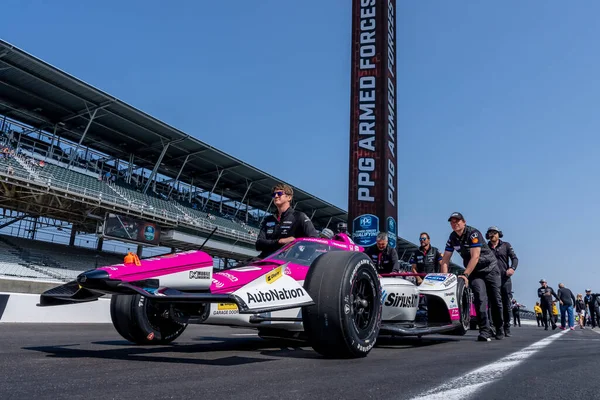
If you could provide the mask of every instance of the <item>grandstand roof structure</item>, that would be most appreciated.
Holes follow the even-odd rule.
[[[181,181],[209,189],[218,182],[213,193],[222,194],[232,200],[249,199],[252,207],[268,210],[271,200],[271,187],[280,180],[185,133],[80,80],[0,39],[0,113],[16,118],[37,129],[53,132],[57,135],[103,152],[112,157],[128,159],[131,154],[135,154],[135,164],[151,169],[156,168],[156,173],[174,177],[181,170],[179,177]],[[347,220],[347,212],[292,185],[297,209],[304,212],[320,225]]]
[[[0,39],[0,114],[19,120],[35,129],[54,133],[58,136],[100,151],[112,157],[127,160],[131,154],[135,154],[134,164],[145,167],[167,176],[177,176],[181,181],[208,189],[213,188],[215,194],[222,194],[232,200],[250,199],[251,207],[267,210],[271,202],[271,187],[281,180],[217,149],[151,116]],[[316,224],[323,227],[328,223],[347,222],[347,212],[292,185],[294,189],[295,208],[308,214]],[[399,237],[396,246],[400,258],[406,261],[419,246]]]

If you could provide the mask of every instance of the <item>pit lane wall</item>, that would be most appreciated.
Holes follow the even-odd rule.
[[[40,294],[13,293],[9,292],[0,292],[0,323],[111,323],[110,314],[110,299],[99,299],[93,302],[61,306],[45,307],[38,307]]]

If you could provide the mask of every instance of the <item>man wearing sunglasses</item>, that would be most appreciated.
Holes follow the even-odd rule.
[[[258,257],[264,258],[278,250],[285,245],[293,241],[297,238],[309,237],[318,238],[319,234],[306,214],[300,211],[296,211],[290,207],[291,202],[293,198],[293,190],[288,184],[276,184],[272,190],[273,202],[277,209],[277,213],[266,217],[263,222],[256,243],[256,250],[261,252]]]
[[[496,258],[482,236],[481,232],[475,228],[467,225],[463,215],[455,211],[448,219],[453,231],[449,237],[441,263],[441,271],[448,271],[449,262],[454,251],[458,251],[463,260],[464,270],[458,277],[464,279],[465,285],[471,287],[474,297],[474,301],[480,333],[477,339],[479,341],[490,341],[492,334],[491,325],[494,324],[496,328],[496,340],[504,338],[503,327],[503,309],[500,292],[501,280]],[[492,323],[488,317],[488,302],[492,313]]]
[[[442,260],[442,256],[438,249],[430,245],[430,237],[428,233],[422,232],[419,239],[421,246],[411,256],[409,263],[412,264],[412,273],[439,273],[441,270],[440,261]],[[418,285],[422,284],[422,278],[417,276],[416,279]]]
[[[507,337],[511,336],[510,331],[510,317],[512,285],[511,277],[514,273],[518,264],[518,259],[511,244],[507,242],[500,240],[503,236],[502,231],[497,226],[492,226],[487,229],[486,238],[489,240],[488,245],[495,254],[500,272],[501,278],[501,292],[503,307],[504,333]]]

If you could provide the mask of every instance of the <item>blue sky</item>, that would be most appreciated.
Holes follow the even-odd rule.
[[[589,286],[600,291],[595,252],[598,247],[598,160],[600,117],[600,55],[597,50],[599,2],[531,2],[397,1],[398,126],[400,186],[399,234],[415,243],[421,230],[430,232],[433,244],[442,249],[450,231],[447,219],[451,211],[462,211],[468,223],[483,231],[490,225],[500,226],[520,257],[520,267],[513,280],[516,299],[532,307],[540,278],[545,278],[556,289],[560,280],[577,293]],[[204,141],[343,208],[347,208],[351,20],[349,0],[186,2],[133,1],[105,2],[3,0],[0,37],[75,76]],[[288,140],[294,141],[295,151],[285,151]]]

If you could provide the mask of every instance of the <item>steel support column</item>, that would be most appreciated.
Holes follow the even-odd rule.
[[[189,159],[190,155],[187,155],[176,177],[173,186],[172,184],[168,194],[168,196],[169,198],[171,194],[173,189],[178,182],[180,176],[185,166]]]
[[[165,154],[170,144],[170,142],[166,142],[168,143],[164,146],[160,156],[156,163],[142,192],[142,193],[146,193],[151,183],[155,176]]]
[[[91,116],[85,129],[75,149],[71,155],[68,167],[67,169],[71,169],[70,168],[74,159],[92,123],[96,116],[98,109],[95,109]]]
[[[243,205],[244,202],[249,191],[252,186],[253,182],[250,182],[240,203]],[[236,208],[236,212],[235,212],[233,217],[235,218],[236,217],[238,212],[241,207],[239,206],[237,207]]]
[[[211,197],[219,182],[222,175],[223,175],[224,169],[223,169],[218,172],[218,176],[208,196],[207,197],[202,209],[204,211],[206,208]]]
[[[40,218],[37,216],[35,217],[33,217],[33,227],[31,230],[31,240],[35,240],[35,235],[37,231],[38,218]]]
[[[273,198],[271,198],[271,200],[268,206],[265,211],[265,213],[261,219],[260,224],[261,226],[267,214],[273,202]]]
[[[129,157],[127,177],[127,183],[131,185],[131,181],[134,169],[134,155],[132,152]]]
[[[76,235],[77,231],[77,225],[73,224],[71,226],[71,231],[69,243],[69,246],[74,246],[75,242]]]
[[[194,178],[192,175],[191,182],[189,188],[189,203],[192,203],[192,191],[194,188],[193,183],[194,185]]]
[[[54,125],[53,134],[51,140],[51,145],[47,155],[47,160],[48,158],[50,159],[53,157],[54,143],[56,136],[57,126],[56,124]]]
[[[328,227],[331,222],[333,217],[330,217],[326,226],[324,227],[327,228],[328,228]]]

